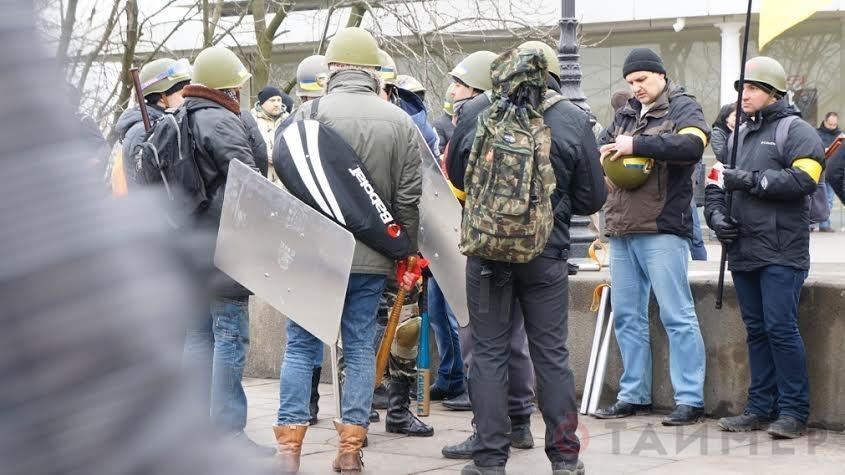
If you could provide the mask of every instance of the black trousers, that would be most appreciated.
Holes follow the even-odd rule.
[[[470,393],[480,448],[472,455],[477,466],[504,466],[508,460],[510,423],[508,416],[508,364],[513,323],[512,314],[517,303],[521,306],[537,387],[537,401],[545,423],[545,450],[550,462],[575,462],[581,446],[576,434],[578,423],[574,381],[566,345],[568,333],[568,270],[566,261],[541,256],[525,264],[507,264],[488,261],[473,257],[468,257],[466,276],[471,334],[474,346],[474,355],[470,372]]]

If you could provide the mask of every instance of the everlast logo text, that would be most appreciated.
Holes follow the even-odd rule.
[[[373,187],[361,169],[359,167],[354,169],[348,169],[351,175],[355,177],[359,181],[360,185],[370,197],[372,203],[375,207],[379,214],[380,218],[386,225],[394,220],[391,214],[381,199],[375,191]]]

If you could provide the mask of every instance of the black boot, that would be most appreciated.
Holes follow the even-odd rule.
[[[433,435],[434,431],[432,427],[427,425],[421,421],[410,411],[409,406],[410,401],[409,396],[410,378],[404,377],[395,377],[391,379],[388,397],[388,407],[385,420],[386,433],[399,433],[419,437],[429,437]]]
[[[321,375],[321,367],[315,367],[312,372],[310,406],[309,405],[310,413],[310,425],[315,425],[318,421],[318,415],[319,409],[318,404],[320,395],[318,391]]]
[[[373,396],[372,405],[374,409],[388,409],[388,392],[387,387],[383,384],[381,384],[374,389]]]

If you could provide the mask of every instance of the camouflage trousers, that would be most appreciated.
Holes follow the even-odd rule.
[[[419,284],[406,294],[402,311],[394,340],[391,346],[386,372],[380,383],[386,390],[391,379],[407,378],[415,380],[417,371],[416,364],[419,340],[420,322],[418,303],[421,294]],[[376,330],[373,342],[373,352],[377,354],[385,332],[390,312],[396,300],[398,293],[398,283],[393,278],[389,278],[380,302],[376,322]],[[339,365],[342,380],[345,374],[345,367],[342,350],[339,354]]]

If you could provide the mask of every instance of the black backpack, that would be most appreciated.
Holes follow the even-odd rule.
[[[389,204],[383,200],[368,171],[353,148],[332,128],[316,120],[319,98],[310,103],[311,111],[310,117],[305,118],[304,111],[309,105],[302,107],[303,113],[291,123],[277,130],[272,162],[275,170],[286,189],[297,198],[342,226],[353,234],[355,238],[382,254],[393,259],[406,258],[410,252],[410,238],[395,219]]]
[[[177,227],[206,207],[208,203],[208,198],[205,184],[200,174],[194,155],[194,144],[190,124],[190,116],[185,107],[180,107],[172,114],[166,114],[155,122],[146,135],[143,142],[138,145],[132,153],[136,174],[136,180],[140,185],[163,186],[171,203],[167,213],[170,222]]]

